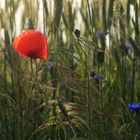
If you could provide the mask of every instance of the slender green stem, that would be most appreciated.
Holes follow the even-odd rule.
[[[92,139],[91,132],[90,128],[91,130],[91,115],[90,102],[91,104],[90,97],[90,92],[89,79],[90,81],[88,71],[87,61],[87,57],[86,53],[82,47],[78,39],[78,42],[79,46],[84,54],[85,58],[84,64],[85,68],[86,79],[87,87],[87,92],[88,96],[87,100],[88,106],[88,118],[89,132],[88,130],[89,134],[88,132],[89,140],[91,140]]]
[[[89,15],[90,23],[91,26],[89,27],[91,27],[92,39],[94,38],[93,25],[92,19],[93,21],[91,14],[90,7],[89,0],[87,0],[88,11]],[[92,12],[92,14],[93,14],[93,13]]]
[[[135,63],[136,60],[134,56],[133,63],[132,76],[132,89],[131,98],[131,102],[132,104],[134,100],[134,96],[135,94],[134,95],[135,91],[135,67],[136,61]]]
[[[101,78],[100,79],[101,83],[100,87],[101,99],[101,113],[102,111],[101,118],[101,140],[104,140],[105,139],[104,132],[104,109],[103,96],[103,87],[102,74],[103,73],[102,66],[100,67],[101,71]]]

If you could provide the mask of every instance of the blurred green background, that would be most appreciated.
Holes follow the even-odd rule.
[[[0,3],[0,140],[140,140],[140,111],[133,112],[128,109],[128,103],[136,103],[140,102],[140,4],[139,0],[48,0],[1,0]],[[12,43],[15,37],[23,31],[33,28],[38,30],[46,35],[49,47],[47,60],[32,59],[18,55],[13,48]]]

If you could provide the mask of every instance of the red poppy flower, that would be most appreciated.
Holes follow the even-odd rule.
[[[16,50],[20,55],[29,57],[34,58],[36,58],[47,59],[47,55],[48,47],[47,41],[45,35],[41,33],[38,31],[31,29],[33,30],[28,30],[24,32],[22,32],[19,36],[14,39],[13,45]]]

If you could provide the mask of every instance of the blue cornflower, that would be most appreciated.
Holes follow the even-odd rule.
[[[102,34],[101,31],[97,31],[96,34],[97,38],[100,39]]]
[[[136,103],[138,104],[128,104],[128,108],[133,111],[135,111],[140,110],[140,103]]]
[[[98,81],[99,79],[99,75],[97,74],[93,76],[92,79],[93,80]]]
[[[51,72],[53,68],[53,64],[51,60],[49,60],[47,67],[48,71]]]
[[[129,50],[133,47],[130,43],[127,43],[126,45],[126,49]]]

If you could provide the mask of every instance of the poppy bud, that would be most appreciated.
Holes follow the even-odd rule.
[[[34,29],[34,25],[33,20],[34,19],[30,18],[28,20],[28,29]]]
[[[97,58],[98,62],[102,64],[104,61],[104,52],[103,51],[99,51],[97,54]]]
[[[75,35],[78,39],[80,36],[80,30],[76,29],[74,32]]]
[[[94,77],[95,76],[95,72],[93,70],[90,74],[91,77]]]

